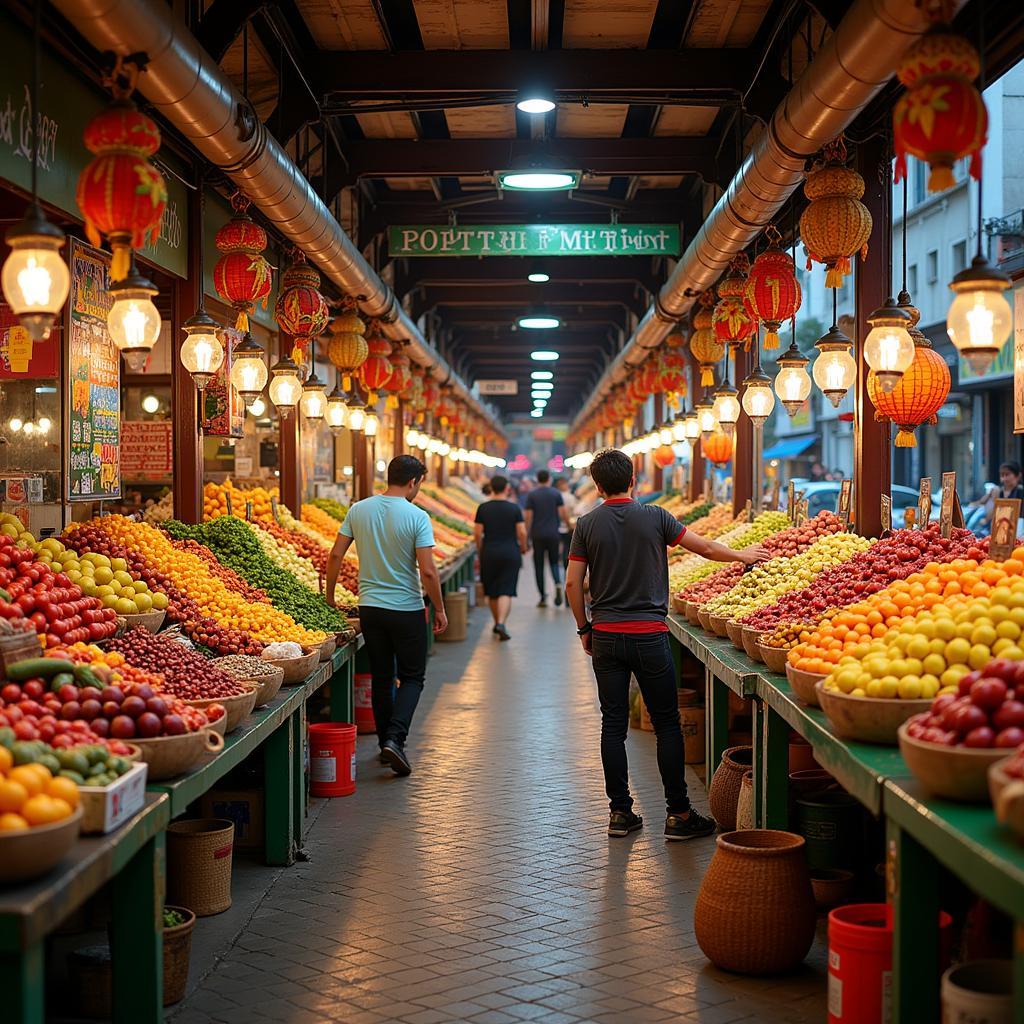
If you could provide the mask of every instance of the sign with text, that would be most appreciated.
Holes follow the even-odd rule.
[[[53,379],[60,375],[60,330],[52,331],[48,339],[33,342],[8,306],[0,303],[0,379]]]
[[[989,550],[989,557],[996,561],[1004,561],[1010,558],[1016,543],[1017,525],[1021,509],[1021,499],[997,498],[994,504]]]
[[[518,395],[518,382],[515,380],[476,380],[477,393],[482,396],[511,395]]]
[[[840,492],[838,502],[837,514],[846,526],[849,526],[850,521],[852,490],[853,479],[844,479],[841,483]]]
[[[931,514],[932,502],[931,491],[932,483],[930,477],[923,477],[920,481],[919,490],[918,513],[918,524],[922,529],[928,524]]]
[[[168,420],[153,421],[126,421],[121,424],[121,476],[128,481],[163,481],[169,479],[173,472],[172,422]]]
[[[942,492],[940,514],[940,532],[942,537],[946,538],[950,537],[953,523],[954,502],[956,494],[956,472],[947,472],[942,474]]]
[[[67,501],[109,500],[121,496],[120,465],[120,356],[108,332],[106,320],[112,302],[108,293],[110,255],[73,239],[70,243],[70,290],[66,313],[67,400]]]
[[[883,494],[880,499],[881,503],[880,520],[881,518],[881,527],[883,532],[889,532],[892,528],[892,507],[891,496]]]
[[[389,228],[389,256],[394,257],[467,256],[546,256],[678,255],[680,251],[680,233],[678,224],[503,224],[466,226],[448,225],[394,225]]]

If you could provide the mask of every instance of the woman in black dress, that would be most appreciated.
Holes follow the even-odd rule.
[[[492,497],[478,506],[475,519],[475,536],[480,562],[480,575],[485,595],[488,599],[494,623],[493,632],[502,642],[511,639],[505,624],[511,608],[511,598],[516,596],[518,576],[527,546],[524,516],[517,502],[508,500],[508,480],[501,476],[495,476],[490,482]]]

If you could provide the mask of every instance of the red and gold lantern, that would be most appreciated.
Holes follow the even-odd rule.
[[[435,415],[437,420],[441,426],[447,426],[454,411],[454,399],[452,395],[450,387],[446,385],[442,385],[440,389],[440,396],[436,404],[435,411]]]
[[[677,348],[671,348],[662,353],[661,362],[661,374],[659,384],[659,389],[665,396],[668,403],[675,408],[687,394],[687,382],[685,373],[686,365],[686,358],[683,352]]]
[[[352,376],[362,365],[369,353],[365,337],[366,325],[358,313],[355,301],[350,298],[345,298],[341,312],[335,317],[330,326],[331,337],[328,346],[328,357],[331,362],[342,374],[342,387],[346,392],[352,389]]]
[[[653,452],[653,460],[658,467],[664,469],[673,464],[676,459],[675,453],[670,445],[661,445]]]
[[[84,143],[94,157],[79,175],[76,194],[77,203],[84,217],[87,238],[98,247],[106,236],[112,251],[110,278],[113,282],[124,280],[128,273],[132,251],[156,242],[167,201],[167,189],[162,175],[148,159],[160,149],[161,139],[159,129],[153,120],[138,110],[128,98],[134,86],[136,72],[129,76],[129,84],[114,86],[115,103],[93,117],[84,130]]]
[[[970,175],[980,181],[982,150],[987,140],[988,118],[983,99],[973,82],[979,74],[980,58],[974,46],[946,25],[937,25],[907,49],[896,74],[908,91],[898,100],[893,112],[896,183],[907,175],[907,154],[929,163],[928,191],[937,193],[955,185],[952,167],[957,158],[971,156]]]
[[[389,360],[392,370],[391,376],[385,389],[388,395],[386,404],[388,408],[397,408],[399,399],[410,386],[412,378],[409,358],[405,351],[405,342],[398,341],[393,344]]]
[[[851,272],[851,257],[859,252],[862,259],[866,258],[872,225],[871,214],[861,200],[866,184],[860,174],[844,165],[846,154],[842,140],[837,140],[825,149],[825,161],[811,169],[804,184],[804,191],[809,203],[800,218],[800,234],[808,255],[806,267],[810,270],[814,261],[826,266],[826,288],[841,288],[844,276]]]
[[[307,262],[304,254],[299,250],[295,250],[292,263],[282,276],[280,293],[275,306],[275,318],[282,331],[293,339],[299,352],[304,352],[305,346],[324,331],[329,321],[329,311],[325,300],[319,289],[321,281],[319,272]]]
[[[713,316],[714,294],[709,290],[702,293],[698,301],[699,308],[692,318],[692,330],[689,343],[692,356],[699,364],[701,371],[700,383],[703,388],[714,385],[714,366],[725,356],[726,346],[719,341],[713,325]]]
[[[720,430],[716,430],[705,440],[701,441],[701,453],[716,465],[725,465],[731,460],[733,452],[733,439]]]
[[[751,316],[765,325],[764,350],[774,350],[779,348],[779,329],[784,321],[793,319],[801,304],[801,289],[796,278],[795,267],[792,257],[780,247],[781,235],[772,224],[765,231],[770,246],[756,258],[749,274],[745,291],[745,301]]]
[[[745,254],[741,253],[732,260],[729,273],[720,283],[718,287],[719,298],[713,310],[712,323],[717,340],[721,343],[736,346],[742,345],[745,350],[749,350],[750,341],[757,331],[757,322],[752,316],[744,301],[749,262]]]
[[[367,394],[367,406],[374,406],[379,401],[380,393],[386,389],[392,375],[392,367],[390,360],[392,349],[391,342],[381,334],[378,321],[372,321],[370,327],[370,335],[366,340],[368,354],[359,370],[359,378]]]
[[[248,216],[249,200],[237,191],[232,197],[231,204],[236,215],[218,230],[215,239],[216,248],[222,253],[214,267],[213,274],[214,286],[219,296],[237,311],[236,330],[249,331],[249,318],[258,302],[266,307],[272,284],[272,268],[262,254],[268,245],[267,233]]]

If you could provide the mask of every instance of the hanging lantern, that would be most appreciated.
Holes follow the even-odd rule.
[[[122,280],[128,275],[131,251],[156,243],[167,199],[167,189],[162,175],[148,159],[160,149],[161,137],[155,122],[136,108],[129,98],[138,75],[138,67],[123,64],[120,58],[112,76],[113,104],[93,117],[84,130],[85,147],[95,156],[79,175],[76,194],[77,203],[84,217],[87,237],[97,248],[105,235],[113,252],[109,279],[113,282]]]
[[[438,423],[442,426],[447,426],[454,407],[450,389],[447,385],[442,385],[440,391],[440,396],[435,408],[435,417]]]
[[[341,376],[339,372],[335,387],[327,397],[325,416],[325,421],[333,434],[338,436],[345,427],[348,419],[348,401],[350,397],[341,387]]]
[[[665,395],[667,403],[672,407],[678,408],[688,392],[688,386],[685,372],[687,361],[683,352],[677,348],[664,351],[661,360],[661,374],[659,382],[659,390]]]
[[[65,239],[64,233],[47,219],[38,203],[34,200],[21,220],[6,231],[5,240],[11,251],[2,267],[2,288],[4,297],[33,342],[49,338],[53,322],[66,300],[70,285],[69,269],[60,252]]]
[[[755,428],[761,428],[773,411],[775,404],[775,395],[772,389],[772,380],[763,370],[759,360],[753,369],[744,379],[742,383],[744,388],[742,400],[742,408],[750,419]]]
[[[775,391],[791,419],[797,414],[810,394],[812,383],[806,369],[810,359],[799,352],[794,338],[789,348],[778,360],[780,370],[775,381]]]
[[[712,322],[717,340],[721,343],[736,346],[742,345],[745,351],[749,349],[751,338],[757,334],[757,321],[753,317],[744,300],[749,268],[749,261],[745,253],[740,253],[731,261],[729,274],[719,283],[718,290],[719,299],[713,310]]]
[[[654,450],[653,455],[653,459],[655,463],[659,468],[664,469],[673,464],[676,460],[675,453],[670,445],[663,444]]]
[[[824,147],[824,162],[815,165],[808,174],[804,186],[804,191],[809,203],[800,217],[800,235],[807,252],[806,268],[810,270],[814,261],[826,266],[825,287],[836,289],[842,287],[844,277],[851,273],[851,258],[859,252],[862,260],[866,258],[872,226],[872,218],[866,206],[860,201],[865,191],[865,183],[860,174],[845,166],[846,150],[841,138]]]
[[[187,336],[180,349],[180,358],[184,367],[190,374],[198,390],[203,391],[224,362],[224,349],[217,335],[220,326],[209,315],[204,308],[200,308],[196,313],[181,325]]]
[[[418,413],[416,422],[422,424],[425,420],[427,411],[431,410],[435,410],[440,399],[440,387],[427,370],[424,378],[422,400],[422,407]]]
[[[159,335],[162,322],[160,314],[152,300],[158,293],[157,287],[140,274],[136,267],[132,250],[128,249],[126,253],[129,266],[128,271],[117,281],[111,284],[108,291],[113,303],[107,315],[107,325],[111,339],[122,355],[128,368],[134,372],[141,371]]]
[[[702,442],[707,441],[710,437],[718,428],[718,423],[714,413],[712,402],[706,397],[696,404],[695,409],[700,429],[700,434]]]
[[[738,391],[729,381],[727,376],[725,381],[714,391],[713,412],[721,430],[726,434],[731,437],[738,421],[741,407],[738,398]]]
[[[784,321],[793,319],[801,304],[801,290],[795,274],[795,267],[792,257],[781,248],[781,235],[772,224],[764,232],[770,246],[756,258],[749,274],[745,294],[745,302],[753,318],[764,324],[766,331],[764,342],[764,350],[776,350],[779,346],[778,331]]]
[[[213,280],[217,294],[237,311],[235,326],[239,331],[249,331],[249,318],[258,303],[266,307],[272,284],[272,268],[262,254],[268,243],[266,232],[248,216],[249,200],[237,191],[230,199],[235,216],[217,231],[214,242],[221,255],[214,267]]]
[[[307,262],[304,254],[299,250],[294,250],[292,263],[282,276],[280,293],[275,304],[275,318],[282,331],[294,341],[299,352],[293,352],[292,358],[296,361],[306,345],[321,334],[328,323],[329,315],[327,304],[319,289],[321,281],[319,272]]]
[[[424,395],[425,387],[425,368],[418,364],[412,363],[410,369],[410,381],[409,388],[401,397],[407,404],[414,417],[418,419],[425,409]]]
[[[380,398],[378,392],[385,390],[392,375],[390,359],[392,349],[390,341],[381,334],[378,320],[371,323],[372,334],[366,341],[368,355],[359,368],[359,378],[367,393],[367,404],[374,407]]]
[[[270,369],[271,379],[269,394],[282,419],[287,417],[297,405],[302,395],[302,386],[299,376],[299,369],[291,357],[286,355],[281,357]]]
[[[343,374],[342,385],[343,390],[349,390],[352,385],[352,375],[357,371],[368,356],[368,350],[365,338],[366,325],[358,312],[354,299],[347,297],[343,302],[343,309],[330,324],[330,340],[328,344],[328,359]]]
[[[410,360],[405,351],[405,342],[398,341],[394,343],[393,350],[389,360],[392,370],[392,374],[387,386],[388,396],[386,404],[387,408],[397,408],[399,399],[410,386],[412,379]]]
[[[300,413],[315,426],[324,419],[327,408],[327,400],[325,384],[316,374],[315,365],[311,362],[312,372],[302,386],[302,393],[299,403]]]
[[[683,423],[683,427],[685,438],[693,447],[699,439],[701,435],[701,430],[699,418],[696,410],[691,410],[684,418]]]
[[[269,376],[263,349],[247,331],[242,342],[232,350],[231,382],[247,407],[251,407],[266,385]]]
[[[956,294],[947,314],[947,334],[960,354],[978,375],[984,374],[998,355],[1013,329],[1013,310],[1003,294],[1013,284],[1006,275],[991,266],[980,251],[973,260],[971,266],[959,272],[948,287]]]
[[[719,430],[712,433],[706,440],[702,440],[702,454],[713,463],[720,466],[727,464],[732,459],[734,443],[732,438],[724,432]]]
[[[864,357],[870,369],[876,374],[879,388],[886,392],[891,392],[913,360],[915,354],[914,343],[908,331],[910,317],[907,312],[896,305],[890,296],[883,305],[875,310],[866,318],[871,327],[864,344]]]
[[[900,305],[909,315],[911,323],[909,331],[913,339],[914,351],[912,362],[892,389],[888,391],[883,389],[875,373],[870,372],[866,383],[868,394],[876,410],[876,418],[881,420],[889,419],[899,427],[894,446],[902,448],[917,446],[914,430],[923,423],[936,424],[938,410],[945,402],[951,386],[951,376],[946,362],[932,347],[930,342],[916,327],[921,314],[910,302],[910,295],[904,292],[900,297]]]
[[[899,182],[907,173],[906,158],[908,154],[928,163],[930,168],[928,192],[939,192],[954,186],[953,164],[957,159],[970,156],[970,175],[980,181],[982,150],[987,140],[988,119],[985,104],[973,82],[980,72],[980,57],[974,46],[947,26],[937,24],[905,52],[896,74],[907,90],[899,99],[893,111],[895,159],[895,181]]]
[[[853,342],[841,331],[837,325],[833,324],[829,331],[816,342],[815,346],[819,353],[813,364],[812,372],[814,382],[828,399],[834,407],[838,408],[846,394],[856,381],[857,365],[852,353]]]
[[[689,343],[691,355],[699,364],[701,371],[700,384],[705,388],[714,384],[714,367],[725,355],[726,347],[719,341],[713,326],[713,314],[714,296],[711,290],[702,293],[698,301],[699,308],[692,318],[692,330]]]
[[[360,389],[358,381],[354,381],[352,390],[347,402],[348,416],[348,426],[352,431],[357,433],[362,432],[366,420],[367,408],[365,398]]]

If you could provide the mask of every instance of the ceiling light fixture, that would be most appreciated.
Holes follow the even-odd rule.
[[[539,350],[531,352],[531,359],[535,361],[557,361],[559,358],[559,353],[554,351],[546,350]]]
[[[149,414],[155,414],[159,409],[160,405],[159,398],[153,394],[147,394],[142,398],[141,405],[142,410]]]
[[[530,283],[546,283],[550,280],[550,276],[546,273],[542,271],[533,271],[528,274],[527,278]]]
[[[553,372],[545,370],[536,370],[531,373],[531,379],[535,381],[551,381],[554,375]]]
[[[544,414],[544,410],[540,408],[536,408],[531,411],[531,416],[534,418],[541,418]]]
[[[517,326],[523,329],[538,330],[546,330],[555,329],[561,326],[561,321],[556,317],[545,314],[530,314],[521,316],[517,320]]]
[[[516,102],[517,109],[528,114],[545,114],[555,109],[556,104],[548,94],[540,92],[526,93]]]
[[[496,173],[499,188],[512,191],[569,191],[578,187],[581,177],[581,171],[559,169],[535,168],[536,169],[504,170]]]

